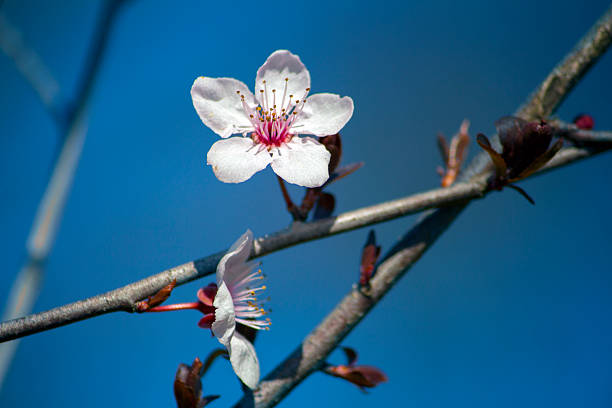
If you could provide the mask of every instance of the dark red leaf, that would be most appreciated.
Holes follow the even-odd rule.
[[[162,303],[170,297],[172,291],[176,285],[177,282],[175,278],[172,282],[164,287],[155,294],[144,301],[138,302],[137,307],[138,312],[144,312],[151,308],[161,305]]]
[[[191,366],[184,364],[180,364],[176,373],[174,385],[174,392],[178,408],[198,408],[202,392],[200,373],[202,367],[202,363],[197,357]]]
[[[227,350],[215,349],[208,357],[204,365],[197,356],[191,366],[184,364],[179,364],[176,374],[174,384],[174,392],[178,408],[202,408],[209,403],[220,397],[217,395],[211,395],[202,397],[202,385],[201,378],[206,372],[212,363],[218,356],[227,355]]]
[[[329,162],[328,167],[329,174],[332,174],[339,164],[341,159],[342,153],[342,147],[341,138],[339,132],[338,134],[322,137],[319,140],[326,148],[330,153],[331,157]]]
[[[335,197],[331,193],[327,193],[323,192],[320,195],[315,208],[313,216],[313,220],[317,220],[319,219],[326,218],[332,215],[335,208]]]
[[[329,374],[336,377],[341,378],[354,384],[360,388],[372,388],[383,382],[387,382],[388,378],[384,372],[377,368],[372,366],[364,366],[360,365],[352,366],[339,365],[337,366],[332,366],[326,367],[324,371]]]
[[[330,173],[330,177],[324,184],[321,188],[325,187],[334,182],[354,172],[363,166],[364,164],[363,162],[359,162],[343,166],[337,169],[332,173]]]
[[[343,346],[342,348],[346,356],[347,360],[347,365],[350,366],[354,365],[356,363],[358,356],[357,352],[352,348]]]
[[[363,246],[360,268],[360,275],[359,284],[362,286],[368,286],[373,273],[376,262],[380,255],[381,247],[376,245],[376,239],[374,230],[371,230],[368,235],[368,238],[364,247]]]

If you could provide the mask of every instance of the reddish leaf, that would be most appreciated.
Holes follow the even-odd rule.
[[[339,132],[338,134],[322,137],[319,140],[326,148],[330,153],[330,159],[328,167],[329,174],[332,174],[337,167],[340,162],[342,154],[342,147],[341,138]]]
[[[151,308],[161,305],[162,303],[170,297],[172,291],[176,285],[177,282],[175,278],[171,283],[167,285],[157,292],[156,294],[144,301],[138,302],[137,307],[137,312],[144,312]]]
[[[335,198],[333,194],[323,192],[320,195],[315,208],[313,216],[313,220],[317,220],[331,216],[335,208]]]
[[[341,378],[354,384],[363,390],[365,388],[372,388],[383,382],[387,382],[388,378],[384,372],[377,368],[372,366],[357,365],[353,366],[340,365],[336,366],[329,366],[325,368],[324,372],[336,377]]]
[[[359,284],[362,286],[368,286],[373,273],[376,262],[380,255],[381,247],[376,245],[376,239],[374,230],[371,230],[368,235],[368,238],[364,247],[362,253],[360,268],[360,277]]]
[[[202,387],[201,378],[207,370],[214,359],[219,355],[226,354],[225,350],[216,350],[209,356],[204,366],[197,356],[191,366],[184,364],[179,364],[176,374],[174,384],[174,392],[178,408],[201,408],[219,397],[218,395],[213,395],[202,397]]]
[[[363,162],[359,162],[343,166],[337,169],[332,173],[330,173],[330,177],[324,184],[321,188],[325,187],[334,182],[354,172],[363,166],[364,164]]]
[[[350,366],[354,365],[356,363],[358,356],[357,352],[352,348],[343,346],[342,348],[346,356],[347,360],[347,365]]]
[[[442,159],[445,164],[448,163],[449,157],[449,147],[447,142],[443,134],[442,133],[438,133],[437,138],[437,142],[439,151],[442,157]]]

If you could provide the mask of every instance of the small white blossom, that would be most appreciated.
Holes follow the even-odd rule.
[[[258,385],[260,375],[259,364],[253,344],[236,331],[236,322],[257,329],[267,329],[270,324],[270,319],[261,319],[267,312],[257,304],[257,292],[265,290],[265,286],[253,284],[263,279],[261,270],[253,271],[259,264],[253,261],[247,262],[253,242],[252,232],[248,229],[232,246],[219,262],[216,274],[216,292],[203,289],[198,293],[199,300],[206,304],[210,303],[210,296],[215,296],[211,303],[214,308],[214,320],[210,326],[215,337],[227,348],[231,364],[236,374],[249,388],[253,389]],[[201,327],[208,326],[205,322],[201,321]]]
[[[230,78],[214,78],[200,77],[195,80],[191,90],[194,107],[204,124],[224,139],[214,143],[207,155],[207,163],[212,166],[215,174],[219,180],[229,183],[236,183],[245,181],[270,164],[275,173],[288,182],[307,187],[318,187],[327,181],[330,153],[314,137],[298,137],[299,134],[310,134],[319,137],[338,133],[351,117],[353,112],[352,98],[326,93],[308,96],[310,89],[310,74],[297,55],[285,50],[278,50],[271,54],[257,72],[254,96],[243,82]],[[225,139],[234,134],[242,134],[242,136]]]

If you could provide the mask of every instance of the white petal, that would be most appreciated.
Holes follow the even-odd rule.
[[[280,148],[272,150],[274,156],[271,166],[276,174],[288,182],[306,187],[318,187],[325,183],[329,177],[328,170],[328,166],[330,158],[330,154],[324,146],[312,138],[308,137],[293,137],[290,142],[283,144]]]
[[[242,82],[232,78],[214,78],[200,77],[195,80],[191,90],[191,94],[194,106],[203,123],[220,136],[225,138],[235,133],[241,133],[252,131],[253,127],[243,108],[241,98],[237,91],[245,96],[245,100],[250,108],[255,108],[255,103],[254,98],[246,85]]]
[[[221,259],[217,267],[217,272],[216,276],[217,280],[217,284],[219,287],[221,282],[230,282],[234,279],[237,272],[242,272],[252,249],[253,237],[251,230],[247,229],[247,231],[233,244],[225,255]]]
[[[263,82],[265,79],[267,90],[267,107],[272,108],[273,104],[274,94],[271,90],[276,90],[276,102],[278,110],[286,106],[289,100],[289,96],[293,95],[292,101],[303,99],[306,92],[306,88],[310,88],[310,76],[309,72],[301,61],[299,57],[286,50],[277,50],[269,56],[265,63],[258,69],[255,86],[255,96],[259,102],[263,104],[263,100],[261,90],[265,90]],[[284,106],[280,106],[287,86]],[[288,77],[288,81],[284,80]]]
[[[294,124],[291,129],[291,133],[300,134],[313,134],[317,136],[323,136],[332,135],[338,133],[350,119],[353,113],[353,100],[347,96],[340,98],[339,94],[321,93],[308,97],[301,113]]]
[[[226,285],[222,280],[218,285],[218,289],[213,302],[213,306],[215,307],[215,320],[211,327],[213,333],[220,343],[228,347],[230,340],[235,333],[235,313],[233,301],[231,294]]]
[[[228,347],[230,361],[235,372],[242,382],[251,389],[255,389],[259,381],[260,373],[258,359],[253,345],[239,333],[235,332]]]
[[[211,165],[216,176],[221,181],[227,183],[237,183],[245,181],[252,177],[255,173],[265,168],[272,160],[267,150],[259,150],[259,146],[254,143],[250,138],[242,137],[233,137],[225,140],[220,140],[213,144],[207,155],[207,164]]]
[[[211,329],[220,342],[227,347],[231,338],[234,334],[235,328],[235,312],[232,295],[228,288],[226,282],[232,280],[236,272],[240,272],[250,254],[253,238],[253,233],[248,229],[230,248],[226,254],[222,257],[217,266],[216,277],[218,289],[213,302],[215,308],[215,320],[212,325]]]

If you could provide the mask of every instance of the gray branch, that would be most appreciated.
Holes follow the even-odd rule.
[[[334,309],[304,340],[295,351],[266,376],[254,393],[247,393],[236,406],[243,407],[272,407],[279,403],[287,394],[309,375],[320,367],[327,357],[350,332],[394,285],[419,259],[465,208],[469,202],[428,212],[418,223],[401,238],[380,263],[371,282],[371,289],[367,291],[353,289]],[[531,96],[525,105],[518,110],[517,115],[527,119],[538,117],[544,118],[552,114],[579,80],[609,46],[612,33],[612,5],[604,15],[585,36],[578,45],[553,71]],[[561,150],[538,174],[609,149],[609,144],[598,144],[595,148],[585,149],[574,147]],[[483,179],[483,170],[488,167],[483,157],[486,153],[482,153],[470,164],[471,174],[481,174],[471,179]]]
[[[469,200],[483,197],[486,191],[485,175],[469,183],[460,183],[449,188],[437,189],[347,212],[340,215],[309,223],[294,223],[290,229],[278,232],[255,240],[251,258],[257,258],[291,246],[345,232],[434,208],[463,203]],[[218,262],[225,252],[225,250],[203,258],[177,266],[152,276],[111,291],[40,313],[4,322],[0,326],[0,342],[11,340],[104,314],[120,311],[135,312],[137,302],[154,294],[175,279],[180,285],[214,273]],[[549,164],[541,172],[588,157],[605,150],[605,148],[578,148],[570,147],[561,150]]]

